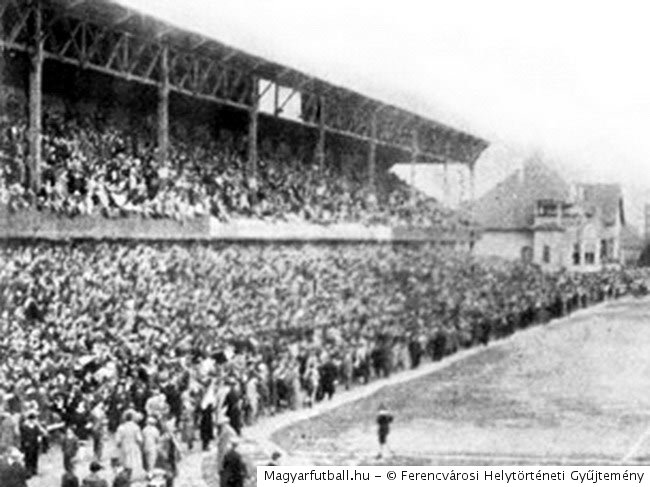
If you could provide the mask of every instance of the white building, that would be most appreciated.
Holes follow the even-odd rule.
[[[473,248],[477,254],[498,256],[509,259],[522,259],[535,262],[548,269],[594,270],[606,265],[614,265],[621,262],[621,235],[625,222],[621,187],[616,184],[579,184],[571,186],[554,171],[539,161],[531,160],[476,201],[473,206],[473,213],[483,230],[482,237]]]

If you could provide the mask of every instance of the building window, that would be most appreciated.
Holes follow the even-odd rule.
[[[609,251],[608,240],[604,239],[601,242],[600,255],[601,261],[605,261],[608,259],[609,255]]]
[[[619,257],[614,254],[615,244],[615,239],[611,237],[608,241],[608,258],[612,260],[615,260]]]
[[[574,244],[573,256],[573,265],[580,265],[581,262],[580,245],[581,244],[578,243]]]
[[[551,259],[551,249],[549,245],[544,245],[543,249],[543,253],[542,258],[544,263],[550,263]]]
[[[585,253],[585,264],[589,265],[593,265],[595,262],[595,252],[591,251]]]
[[[557,216],[558,212],[558,204],[554,202],[544,201],[539,201],[538,204],[538,216],[543,217],[553,217]]]

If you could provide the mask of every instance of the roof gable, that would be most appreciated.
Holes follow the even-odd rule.
[[[474,205],[474,212],[476,220],[486,229],[505,230],[528,228],[533,226],[537,200],[549,200],[564,201],[568,200],[570,193],[570,186],[562,177],[538,159],[531,159],[526,162],[522,168],[509,176],[476,201]]]

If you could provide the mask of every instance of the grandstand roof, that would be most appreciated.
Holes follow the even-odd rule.
[[[215,61],[261,78],[268,79],[298,91],[326,97],[333,100],[335,108],[357,106],[367,110],[376,111],[397,121],[386,126],[397,131],[416,125],[422,129],[420,136],[424,140],[420,162],[455,162],[473,165],[488,145],[487,141],[388,103],[368,97],[349,89],[329,83],[292,68],[248,53],[203,35],[180,28],[111,0],[41,0],[43,4],[50,6],[58,12],[56,16],[74,18],[102,26],[111,30],[127,33],[135,38],[151,39],[171,45],[180,50],[195,55],[202,55]],[[368,123],[363,123],[364,115],[360,112],[355,114],[359,120],[355,121],[361,139],[371,139]],[[380,136],[374,137],[378,142],[409,149],[410,143],[392,144]],[[28,0],[9,0],[20,3]]]

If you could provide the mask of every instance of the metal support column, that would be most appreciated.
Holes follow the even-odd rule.
[[[29,155],[28,162],[29,172],[28,185],[35,193],[39,190],[40,186],[41,147],[42,117],[42,87],[44,52],[43,48],[42,21],[41,7],[40,2],[36,1],[34,6],[33,13],[34,18],[33,41],[33,49],[30,56],[29,85],[29,126],[28,135]]]
[[[157,133],[158,151],[158,163],[163,164],[168,160],[169,144],[169,95],[170,91],[169,82],[168,46],[164,46],[161,52],[160,63],[160,77],[158,103],[158,129]]]
[[[451,203],[451,196],[449,180],[449,165],[447,161],[445,161],[443,167],[443,192],[445,204],[450,205]]]
[[[410,181],[412,196],[413,198],[415,191],[416,164],[420,151],[418,130],[415,126],[412,131],[412,143],[411,154],[410,177]]]
[[[248,171],[250,175],[255,175],[257,171],[258,149],[258,126],[259,104],[260,100],[259,93],[259,81],[257,77],[253,77],[253,84],[252,105],[249,110],[249,123],[248,146]]]
[[[371,133],[369,142],[368,159],[368,182],[370,191],[374,193],[376,189],[376,157],[377,141],[377,112],[374,110],[371,120]]]
[[[476,197],[475,178],[475,163],[471,163],[469,166],[470,186],[470,201],[474,201]]]
[[[319,100],[318,134],[318,137],[316,149],[316,161],[320,169],[324,168],[325,162],[325,140],[326,136],[325,125],[326,107],[326,103],[325,99],[322,95]]]

